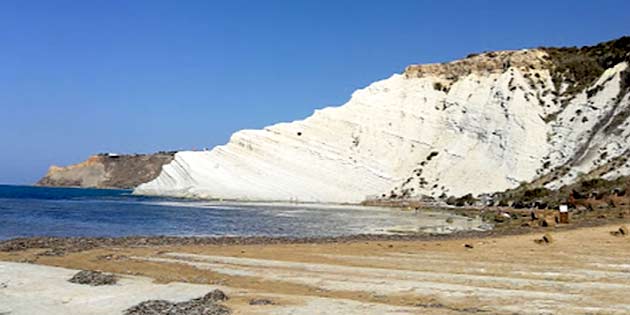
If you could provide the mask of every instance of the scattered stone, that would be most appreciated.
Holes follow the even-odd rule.
[[[97,271],[92,271],[84,270],[75,274],[71,279],[67,280],[72,283],[88,285],[94,286],[107,285],[111,285],[116,284],[117,280],[116,276],[111,274],[107,274]]]
[[[464,247],[469,249],[473,249],[475,247],[473,245],[469,244],[464,244]]]
[[[60,248],[53,248],[51,249],[46,251],[38,254],[38,256],[54,256],[58,257],[67,255],[66,254],[66,252],[64,249]]]
[[[215,290],[202,297],[183,302],[175,303],[163,300],[151,300],[143,302],[126,310],[123,314],[127,315],[228,315],[232,313],[231,309],[216,303],[220,301],[224,301],[228,299],[227,295],[219,290]]]
[[[535,243],[540,244],[549,244],[553,242],[554,240],[551,234],[547,233],[540,239],[538,239],[534,240]]]
[[[222,301],[227,301],[229,298],[223,291],[216,289],[209,293],[204,296],[203,299],[207,301],[217,302]]]
[[[156,314],[154,315],[161,314],[169,314],[170,310],[174,308],[175,304],[167,301],[161,300],[150,300],[141,303],[126,310],[124,314],[129,315],[141,315]]]
[[[509,220],[511,220],[511,215],[508,213],[503,212],[495,215],[494,220],[495,222],[500,223],[505,222]]]
[[[415,304],[416,307],[429,308],[445,308],[445,305],[444,305],[440,303],[419,303]]]
[[[540,225],[543,227],[553,227],[556,225],[556,221],[555,217],[547,216],[540,221]]]
[[[3,282],[4,283],[0,283],[0,289],[3,289],[8,287],[8,285],[7,284]]]
[[[276,304],[272,301],[268,299],[260,298],[262,299],[253,299],[249,301],[249,305],[272,305]]]
[[[630,233],[630,231],[627,226],[623,225],[625,226],[621,226],[617,231],[613,231],[610,233],[614,236],[628,236]]]
[[[454,222],[453,218],[450,217],[446,219],[446,223],[452,224]]]
[[[115,260],[115,261],[122,260],[129,260],[129,257],[125,255],[110,254],[104,255],[103,255],[95,257],[99,260],[108,260],[106,261]]]
[[[0,241],[0,252],[14,252],[35,249],[53,250],[45,255],[58,254],[70,254],[100,248],[172,247],[177,246],[233,245],[258,245],[289,244],[323,244],[357,242],[368,242],[375,245],[378,241],[383,247],[382,242],[393,242],[431,240],[444,240],[458,238],[484,237],[497,234],[496,230],[489,229],[484,231],[456,231],[446,234],[421,233],[381,234],[360,234],[341,236],[300,237],[280,236],[273,237],[267,236],[237,236],[203,237],[160,236],[142,237],[137,236],[123,237],[38,237],[18,238]],[[487,210],[489,216],[487,221],[491,221],[496,214]],[[129,258],[122,255],[118,257],[111,257],[112,260],[118,259],[123,260]]]

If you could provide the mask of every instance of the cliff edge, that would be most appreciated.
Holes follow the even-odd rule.
[[[243,130],[233,134],[228,143],[203,152],[178,152],[172,162],[165,166],[158,177],[137,187],[133,193],[149,195],[246,200],[324,202],[357,202],[374,199],[430,198],[443,200],[450,196],[479,195],[515,188],[524,182],[540,181],[545,188],[554,189],[576,182],[580,177],[615,161],[621,161],[601,174],[601,178],[610,179],[630,175],[630,162],[623,162],[630,149],[630,36],[592,46],[557,48],[552,47],[486,52],[442,64],[410,65],[404,72],[376,82],[355,92],[343,106],[323,108],[304,120],[272,125],[259,130]]]
[[[91,156],[86,161],[65,167],[51,166],[46,175],[35,184],[38,186],[61,187],[104,188],[130,189],[134,188],[143,183],[153,180],[160,174],[163,165],[170,163],[173,159],[176,152],[160,152],[153,154],[139,154],[127,155],[109,154],[105,153]]]

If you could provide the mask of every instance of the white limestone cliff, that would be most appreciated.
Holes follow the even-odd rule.
[[[345,105],[320,109],[304,120],[273,125],[260,130],[245,130],[235,133],[228,143],[206,152],[178,152],[171,164],[165,165],[157,178],[136,188],[136,194],[247,200],[354,203],[370,198],[393,198],[426,196],[439,197],[496,192],[514,187],[560,168],[567,169],[545,184],[551,188],[574,181],[580,173],[586,173],[628,152],[630,93],[622,93],[629,64],[621,62],[606,70],[597,81],[564,102],[558,101],[566,84],[556,90],[549,68],[549,55],[543,49],[486,53],[446,64],[410,66],[401,74],[397,74],[355,92]],[[630,166],[623,164],[605,175],[611,177],[630,174]]]

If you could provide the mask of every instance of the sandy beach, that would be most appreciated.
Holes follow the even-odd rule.
[[[103,314],[120,312],[143,299],[164,298],[174,300],[194,298],[219,287],[232,297],[226,304],[237,314],[461,314],[477,313],[500,314],[622,314],[630,312],[627,293],[630,288],[630,237],[611,235],[621,227],[616,223],[603,226],[562,230],[542,229],[518,235],[407,241],[352,241],[337,243],[219,245],[109,246],[56,255],[41,255],[48,249],[36,248],[0,253],[1,312],[12,314],[27,314],[38,307],[54,307],[59,313],[70,312],[83,303],[91,305],[81,311]],[[123,282],[105,289],[69,284],[66,280],[75,272],[82,269],[106,271],[121,275]],[[273,301],[273,305],[250,305],[249,300],[263,298]],[[536,243],[546,233],[552,236],[551,243]],[[94,299],[108,302],[99,304],[91,303]]]

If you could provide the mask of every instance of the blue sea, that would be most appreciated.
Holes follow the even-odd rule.
[[[243,203],[188,200],[137,196],[126,190],[113,190],[19,186],[0,185],[0,239],[33,236],[128,236],[132,235],[153,236],[161,235],[178,236],[285,236],[295,237],[334,236],[368,233],[386,233],[391,230],[441,228],[445,226],[445,219],[452,216],[447,213],[402,211],[396,209],[353,206],[273,203]]]

